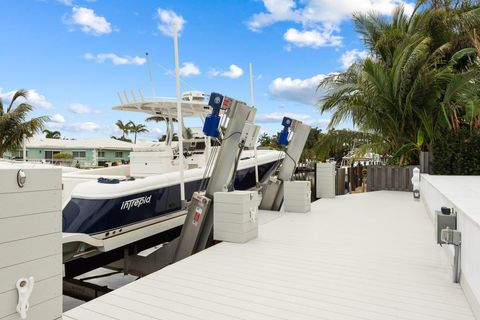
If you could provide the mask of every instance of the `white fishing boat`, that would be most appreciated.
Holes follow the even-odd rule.
[[[139,112],[164,118],[168,129],[166,141],[136,147],[130,154],[130,163],[126,165],[88,170],[77,170],[63,174],[64,194],[63,222],[64,242],[64,258],[66,262],[73,258],[92,254],[95,248],[105,251],[157,234],[161,230],[168,230],[184,223],[180,216],[184,215],[181,198],[180,185],[181,181],[178,143],[173,142],[173,124],[177,119],[177,103],[175,99],[162,98],[130,102],[112,108],[115,110]],[[205,137],[189,137],[187,130],[183,130],[184,179],[185,199],[189,200],[194,192],[204,190],[211,174],[205,170],[215,159],[216,153],[221,140],[213,141]],[[277,167],[284,154],[275,150],[260,150],[256,153],[252,150],[243,150],[239,155],[235,176],[230,189],[245,190],[254,188],[257,184],[256,169],[260,183],[268,179]],[[181,106],[183,116],[205,119],[211,109],[205,101],[205,94],[198,92],[190,92],[183,95]]]

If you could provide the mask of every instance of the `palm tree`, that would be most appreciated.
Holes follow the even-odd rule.
[[[479,98],[477,89],[480,76],[477,59],[477,51],[471,47],[466,47],[469,37],[453,22],[446,23],[444,18],[439,20],[438,16],[445,13],[433,8],[418,11],[424,1],[418,3],[414,14],[409,18],[404,14],[403,7],[398,7],[393,14],[390,23],[374,13],[366,14],[355,14],[353,18],[357,30],[370,50],[370,56],[341,73],[332,75],[323,80],[319,86],[326,89],[327,93],[320,102],[321,112],[333,111],[331,128],[350,118],[355,125],[363,131],[380,136],[388,154],[392,155],[400,164],[415,161],[416,150],[425,148],[431,152],[436,139],[450,129],[455,130],[463,123],[467,113],[472,124],[478,123],[479,111],[477,102]],[[465,20],[474,21],[473,15],[480,26],[480,13],[476,10],[468,10],[454,14],[459,17],[466,16]]]
[[[137,134],[139,133],[143,133],[148,132],[148,130],[145,125],[141,124],[136,124],[132,121],[130,121],[126,124],[129,126],[129,131],[133,133],[134,133],[134,144],[136,144]]]
[[[130,126],[130,122],[126,123],[124,123],[120,120],[116,120],[118,121],[115,123],[118,128],[122,131],[122,135],[121,140],[123,140],[127,139],[128,133],[129,133],[131,128]]]
[[[25,102],[21,102],[16,106],[14,106],[15,102],[20,98],[28,99],[28,92],[22,89],[15,92],[9,105],[5,110],[3,103],[0,98],[0,157],[3,157],[4,152],[17,150],[21,148],[23,140],[23,134],[27,137],[31,137],[36,133],[41,132],[45,124],[50,118],[46,116],[36,117],[26,121],[27,115],[34,109],[31,105]]]
[[[60,139],[61,137],[61,133],[58,131],[53,131],[46,129],[42,131],[42,132],[46,134],[46,138],[56,139]]]
[[[172,131],[173,133],[173,122],[171,122],[167,121],[167,118],[162,116],[151,116],[146,119],[147,122],[154,122],[158,123],[161,122],[165,122],[166,128],[166,130],[165,139],[161,140],[162,138],[158,139],[162,141],[167,141],[167,144],[171,134]],[[172,121],[177,121],[174,119],[172,119]]]

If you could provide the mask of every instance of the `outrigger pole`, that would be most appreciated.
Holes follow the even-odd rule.
[[[181,99],[180,82],[179,64],[178,47],[178,32],[176,23],[173,23],[174,43],[175,68],[176,80],[177,109],[178,131],[178,147],[179,151],[178,156],[179,156],[180,176],[180,191],[182,206],[182,210],[186,204],[185,199],[184,170],[183,140],[183,119]]]
[[[252,110],[255,106],[254,97],[254,92],[253,75],[253,71],[252,64],[251,62],[249,66],[250,68],[250,92],[251,102],[251,106]],[[259,182],[258,163],[257,149],[257,145],[256,141],[254,147],[255,167],[255,174],[256,184],[260,183]]]

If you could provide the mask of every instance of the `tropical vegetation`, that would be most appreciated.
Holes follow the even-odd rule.
[[[65,152],[61,152],[53,155],[53,158],[57,160],[74,159],[74,157],[71,153]]]
[[[28,92],[22,89],[15,92],[8,106],[5,106],[0,98],[0,159],[6,151],[14,152],[15,151],[21,149],[24,136],[31,137],[35,134],[41,132],[49,118],[44,116],[29,118],[29,115],[33,108],[28,102]]]
[[[373,144],[375,138],[373,135],[346,129],[337,130],[331,129],[325,132],[318,128],[312,128],[307,139],[300,161],[310,160],[319,161],[333,160],[339,163],[345,155],[354,150],[369,151],[363,149],[365,146]],[[271,136],[269,136],[266,132],[259,137],[259,147],[271,149],[282,149],[282,147],[277,144],[278,133]]]
[[[353,22],[369,53],[366,58],[353,64],[345,71],[329,75],[319,85],[319,89],[327,91],[325,95],[319,102],[321,112],[332,112],[332,117],[329,128],[333,128],[350,119],[356,128],[372,137],[367,146],[380,153],[390,156],[391,162],[401,164],[417,163],[419,150],[435,152],[445,138],[452,143],[477,135],[480,127],[480,97],[478,88],[480,83],[479,55],[480,51],[480,39],[477,34],[480,27],[480,6],[477,1],[424,0],[417,3],[412,14],[407,14],[403,6],[398,6],[389,20],[374,11],[368,14],[358,13],[353,14]]]
[[[142,124],[136,124],[132,121],[127,122],[125,123],[120,120],[116,120],[118,121],[114,124],[122,131],[122,136],[119,137],[113,136],[110,137],[113,139],[119,140],[132,143],[132,140],[128,138],[128,133],[133,133],[134,135],[134,139],[133,143],[136,144],[137,138],[137,134],[139,133],[143,133],[148,132],[148,130],[146,126]]]
[[[132,121],[131,121],[127,124],[130,126],[128,131],[134,134],[134,144],[136,144],[137,138],[137,134],[140,133],[144,133],[148,132],[148,130],[146,126],[142,124],[136,124]]]
[[[46,138],[55,139],[60,139],[61,137],[61,133],[58,131],[53,131],[46,129],[42,131],[47,136],[45,136]]]

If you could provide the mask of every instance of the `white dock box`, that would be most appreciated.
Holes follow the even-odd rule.
[[[239,243],[243,243],[255,238],[258,236],[258,222],[256,218],[258,207],[257,192],[247,191],[236,191],[232,192],[216,192],[214,195],[214,239],[217,240]]]
[[[335,191],[336,169],[336,162],[330,162],[328,163],[316,163],[316,194],[317,198],[335,198]]]
[[[30,288],[30,282],[33,277],[33,288],[28,300],[29,308],[26,314],[28,319],[34,320],[47,319],[61,319],[62,315],[62,217],[61,209],[62,203],[62,190],[61,169],[40,168],[30,169],[25,168],[19,173],[20,168],[0,169],[0,319],[17,320],[22,319],[16,309],[19,301],[17,287],[17,283],[22,291]],[[25,180],[22,188],[22,175]]]
[[[303,213],[310,212],[311,202],[311,190],[310,181],[286,181],[283,183],[284,189],[284,210],[287,212],[294,212]]]

